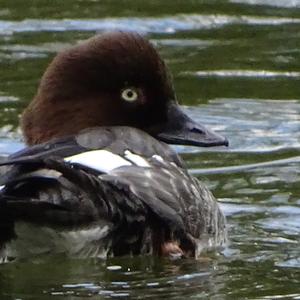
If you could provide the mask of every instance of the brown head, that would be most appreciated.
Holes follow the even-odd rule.
[[[55,138],[77,133],[83,129],[98,126],[110,126],[121,125],[139,128],[164,141],[172,143],[205,146],[223,145],[228,144],[226,140],[192,121],[181,111],[177,103],[171,79],[163,61],[151,43],[136,33],[115,32],[96,36],[80,44],[65,50],[58,54],[50,64],[42,78],[36,96],[23,113],[21,124],[26,142],[30,145],[41,143]]]

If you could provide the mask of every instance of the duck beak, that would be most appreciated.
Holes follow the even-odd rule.
[[[186,145],[205,147],[220,146],[228,146],[229,144],[228,140],[220,135],[206,128],[202,125],[194,121],[187,116],[181,109],[179,105],[175,102],[170,102],[168,110],[168,121],[164,125],[161,132],[157,136],[158,139],[169,144]]]

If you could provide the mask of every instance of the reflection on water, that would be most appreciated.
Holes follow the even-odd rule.
[[[300,7],[300,1],[298,0],[283,0],[285,1],[279,0],[230,0],[230,2],[235,3],[245,3],[255,5],[263,5],[279,7],[296,8]]]
[[[195,266],[195,262],[191,260],[172,262],[149,257],[145,258],[140,258],[128,258],[110,259],[106,261],[86,260],[84,264],[78,262],[73,260],[64,261],[63,259],[49,259],[37,265],[25,263],[21,264],[19,268],[15,266],[3,266],[3,269],[11,276],[15,278],[15,285],[21,285],[23,289],[17,296],[21,298],[33,292],[33,287],[29,286],[24,283],[24,278],[21,274],[30,271],[31,276],[30,281],[36,282],[38,287],[40,275],[44,277],[46,284],[40,297],[56,296],[56,299],[63,299],[68,296],[84,297],[92,297],[92,299],[99,299],[99,294],[104,298],[126,297],[130,296],[130,299],[140,299],[142,296],[149,299],[160,299],[165,296],[172,299],[181,299],[185,296],[197,295],[197,297],[204,297],[208,295],[219,293],[224,287],[224,283],[215,284],[213,280],[220,276],[219,271],[216,270],[213,260],[208,260]],[[54,266],[45,274],[49,267],[49,263]],[[15,289],[12,283],[10,290]]]
[[[48,31],[52,32],[79,31],[102,31],[115,29],[120,30],[138,31],[142,33],[146,33],[150,32],[155,33],[166,33],[170,34],[182,31],[216,28],[231,25],[271,25],[296,24],[300,23],[300,19],[279,17],[275,18],[271,17],[234,16],[226,15],[197,15],[191,14],[187,15],[181,14],[177,16],[158,18],[116,18],[107,18],[100,20],[36,20],[30,19],[19,21],[0,21],[0,31],[6,35],[23,32],[39,32]]]
[[[178,1],[147,1],[142,11],[137,0],[126,1],[68,0],[51,2],[44,0],[20,1],[0,0],[0,154],[5,155],[20,149],[23,145],[18,126],[19,115],[34,94],[40,77],[50,60],[57,51],[99,32],[117,29],[138,31],[146,35],[155,43],[166,60],[173,74],[179,100],[185,105],[188,114],[227,136],[230,141],[230,148],[201,149],[190,147],[176,147],[187,162],[191,173],[205,181],[220,200],[223,210],[227,216],[230,240],[226,249],[219,253],[209,253],[200,260],[169,261],[151,257],[117,258],[106,261],[90,260],[72,260],[60,257],[37,258],[33,261],[0,265],[0,299],[79,299],[83,298],[102,299],[113,298],[188,299],[300,299],[300,257],[299,253],[300,213],[300,38],[300,0],[282,0]]]

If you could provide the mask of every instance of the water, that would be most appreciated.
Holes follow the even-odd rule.
[[[62,257],[55,257],[0,266],[0,299],[113,299],[117,298],[138,299],[300,299],[300,63],[300,0],[226,0],[146,1],[128,1],[66,0],[62,1],[32,0],[0,0],[0,154],[5,155],[23,147],[18,122],[19,114],[34,95],[40,77],[52,57],[61,49],[103,30],[116,29],[139,31],[152,40],[166,60],[173,74],[178,96],[189,114],[227,136],[231,143],[229,148],[201,149],[190,147],[176,147],[186,160],[191,172],[206,182],[220,201],[223,209],[227,216],[230,240],[227,248],[220,253],[210,253],[198,261],[191,260],[171,261],[152,257],[118,258],[106,260],[73,260]]]

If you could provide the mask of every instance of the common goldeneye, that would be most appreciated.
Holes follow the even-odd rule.
[[[52,61],[42,78],[36,96],[23,113],[21,125],[28,147],[12,155],[1,165],[9,169],[0,180],[0,244],[2,260],[27,257],[48,253],[63,253],[73,256],[104,257],[108,255],[149,254],[180,257],[196,257],[203,247],[220,245],[226,236],[225,219],[214,197],[203,183],[189,175],[181,159],[166,143],[209,147],[228,144],[227,140],[190,119],[178,105],[170,76],[163,61],[151,43],[136,33],[115,32],[96,36],[61,52]]]

